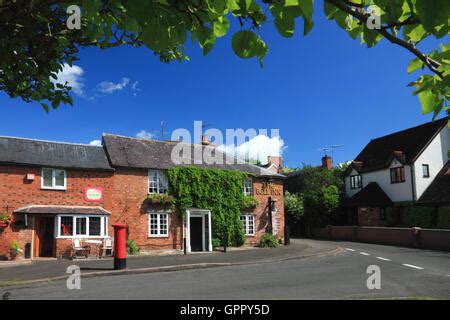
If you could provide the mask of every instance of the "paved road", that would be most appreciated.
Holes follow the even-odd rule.
[[[22,287],[0,288],[0,294],[9,290],[12,299],[197,299],[352,299],[421,298],[450,299],[450,254],[441,252],[346,242],[334,242],[346,249],[342,254],[335,256],[242,266],[224,267],[209,269],[135,275],[102,277],[82,280],[81,290],[67,290],[65,281]],[[370,265],[378,265],[381,270],[381,290],[369,290],[365,284],[369,275],[365,272]]]

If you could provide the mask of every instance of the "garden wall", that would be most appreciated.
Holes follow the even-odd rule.
[[[355,226],[328,226],[325,228],[315,229],[313,232],[314,237],[332,240],[337,240],[361,242],[419,248],[426,249],[450,251],[450,230],[436,229],[406,228],[361,227]]]

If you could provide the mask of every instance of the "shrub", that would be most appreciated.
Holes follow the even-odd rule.
[[[406,227],[434,228],[434,216],[435,208],[431,207],[412,206],[408,206],[403,208],[402,221],[402,226]]]
[[[269,233],[265,233],[261,238],[259,245],[259,247],[265,248],[269,247],[272,248],[276,248],[278,245],[278,240],[275,235]]]
[[[446,206],[448,207],[443,207],[439,208],[438,214],[437,225],[436,227],[439,229],[450,229],[450,206]]]
[[[127,253],[131,255],[137,254],[139,252],[139,248],[133,240],[127,239],[129,240],[126,240]]]

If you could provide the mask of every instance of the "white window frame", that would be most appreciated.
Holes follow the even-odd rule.
[[[163,211],[159,212],[148,212],[148,237],[151,238],[168,238],[169,236],[169,231],[170,225],[169,216],[170,216],[168,212],[164,212]],[[157,234],[152,234],[151,231],[151,215],[157,215]],[[166,215],[166,219],[167,223],[166,233],[164,234],[161,233],[161,217],[162,215]]]
[[[67,188],[67,174],[66,170],[62,169],[48,168],[42,168],[41,173],[41,189],[54,190],[66,190]],[[44,186],[44,170],[51,170],[52,172],[52,185],[51,187],[47,186]],[[55,172],[58,171],[62,171],[64,174],[64,186],[56,186],[55,181]]]
[[[165,172],[161,170],[157,170],[151,169],[148,172],[148,194],[162,194],[167,193],[169,188],[168,184],[168,180],[167,176]],[[150,176],[152,172],[156,172],[157,174],[157,191],[155,192],[150,192]],[[160,175],[164,175],[164,179],[165,179],[167,183],[166,190],[165,192],[161,192],[160,187]]]
[[[245,196],[252,196],[253,194],[253,181],[250,177],[249,179],[245,179],[243,183],[243,191]]]
[[[55,230],[56,232],[55,238],[59,239],[85,238],[104,238],[108,237],[108,216],[102,215],[71,215],[64,214],[55,216],[56,226]],[[68,217],[73,219],[72,226],[72,235],[66,236],[68,235],[61,235],[61,217]],[[90,218],[100,218],[100,235],[89,235],[89,222]],[[76,223],[76,218],[86,218],[86,235],[75,235]]]
[[[255,236],[256,232],[256,220],[255,215],[251,214],[241,214],[240,218],[242,223],[243,221],[241,220],[245,220],[245,225],[243,225],[244,229],[244,232],[246,236]],[[253,223],[253,231],[251,234],[250,231],[249,225],[250,217]],[[245,219],[242,219],[243,218]]]

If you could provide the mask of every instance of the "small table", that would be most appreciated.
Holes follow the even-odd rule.
[[[97,257],[100,258],[100,252],[101,252],[100,248],[103,243],[103,241],[99,240],[88,240],[84,241],[84,242],[91,245],[97,245],[98,249],[97,253]]]

